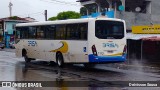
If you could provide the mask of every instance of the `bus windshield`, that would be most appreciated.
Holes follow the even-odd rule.
[[[101,20],[97,20],[95,23],[95,36],[100,39],[122,39],[124,36],[124,23],[119,21],[111,21]]]

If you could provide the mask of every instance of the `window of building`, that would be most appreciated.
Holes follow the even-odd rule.
[[[15,30],[15,26],[17,25],[13,24],[12,27],[13,30]]]
[[[131,0],[127,1],[126,0],[125,11],[132,12],[145,13],[151,13],[151,1],[138,0],[134,0],[130,1]]]
[[[2,25],[0,23],[0,30],[2,30]]]

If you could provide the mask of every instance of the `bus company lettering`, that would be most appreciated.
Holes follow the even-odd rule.
[[[103,43],[103,47],[116,48],[120,47],[117,45],[119,44],[114,43]]]
[[[37,42],[35,41],[28,41],[28,46],[37,46]]]

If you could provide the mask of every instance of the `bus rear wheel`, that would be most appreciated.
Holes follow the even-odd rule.
[[[63,67],[64,63],[63,57],[61,53],[58,53],[57,55],[56,62],[59,67]]]

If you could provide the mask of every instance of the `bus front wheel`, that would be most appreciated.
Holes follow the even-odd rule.
[[[56,62],[59,67],[63,67],[64,63],[63,57],[61,53],[58,53],[57,55]]]
[[[24,58],[26,63],[32,62],[31,61],[31,59],[27,57],[29,56],[25,55]]]
[[[28,58],[26,50],[22,50],[22,56],[23,56],[26,63],[31,62],[31,58]]]

